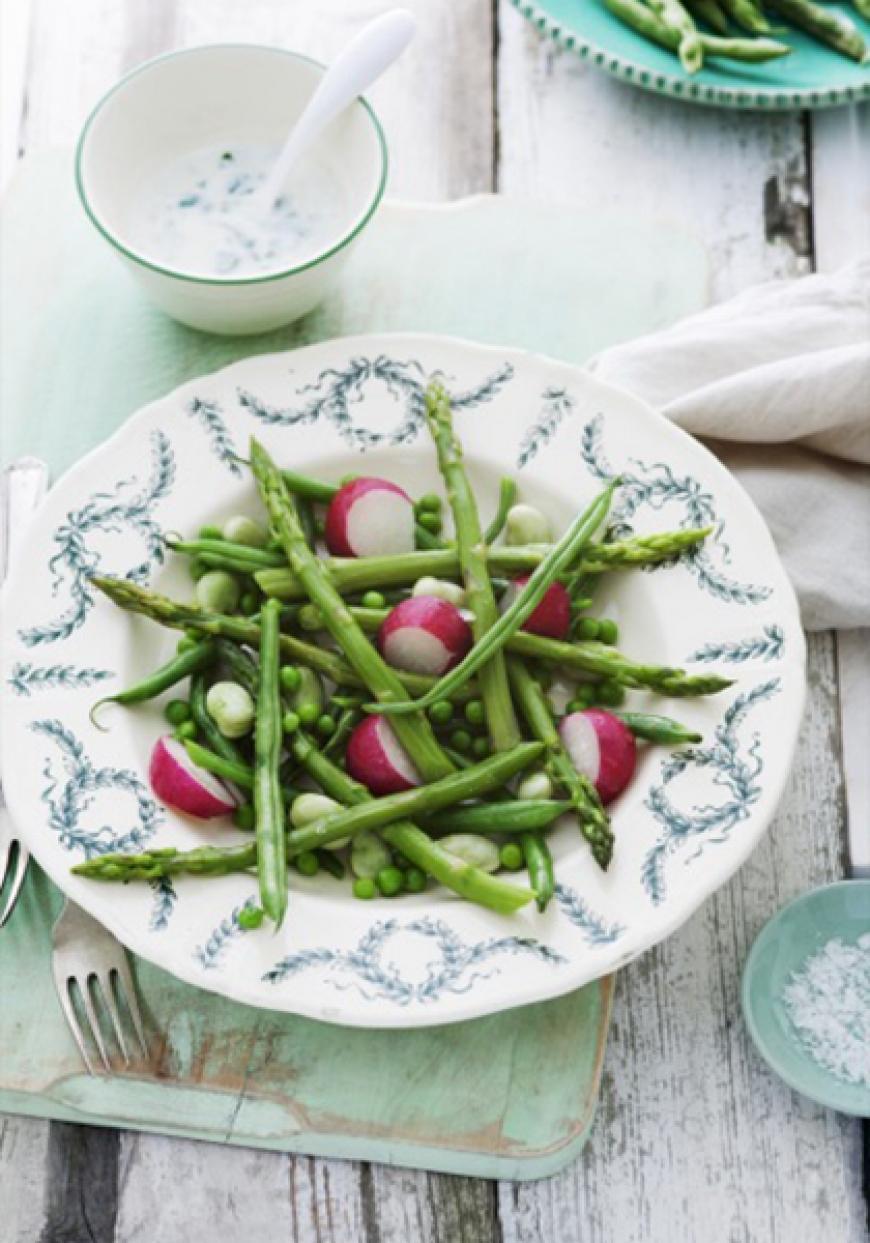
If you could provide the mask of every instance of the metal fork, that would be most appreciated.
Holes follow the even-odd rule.
[[[134,984],[125,951],[112,934],[68,898],[53,928],[52,939],[53,947],[52,966],[55,984],[64,1014],[89,1073],[96,1074],[89,1052],[85,1027],[80,1022],[73,1000],[72,985],[77,987],[91,1040],[96,1048],[104,1071],[111,1074],[112,1065],[96,1007],[100,1003],[109,1013],[115,1037],[125,1068],[131,1064],[119,1002],[125,1005],[144,1058],[148,1058],[148,1048]]]
[[[20,540],[30,518],[40,503],[47,489],[48,473],[46,465],[37,459],[26,457],[17,460],[3,472],[0,483],[0,583],[5,579],[13,551]],[[29,856],[23,845],[16,836],[12,822],[5,808],[2,789],[0,784],[0,896],[8,880],[7,897],[0,911],[0,929],[10,916],[22,889]]]

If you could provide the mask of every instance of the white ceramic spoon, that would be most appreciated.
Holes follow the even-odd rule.
[[[372,84],[399,56],[412,38],[416,28],[416,20],[408,10],[395,9],[371,21],[351,41],[329,68],[293,128],[273,168],[259,188],[245,203],[245,214],[263,215],[269,211],[284,189],[293,166],[328,124]]]

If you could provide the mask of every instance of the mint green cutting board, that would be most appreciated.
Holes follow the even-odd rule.
[[[708,267],[700,244],[664,223],[588,215],[562,207],[479,198],[446,209],[388,205],[345,270],[341,287],[322,308],[299,325],[252,340],[211,338],[176,325],[151,308],[83,218],[73,194],[70,154],[58,151],[27,163],[5,202],[0,259],[0,407],[3,461],[29,452],[47,460],[55,477],[143,404],[194,376],[250,354],[288,348],[331,336],[386,330],[429,331],[534,349],[579,362],[607,344],[665,325],[706,303]],[[361,1158],[484,1177],[519,1179],[551,1174],[577,1156],[593,1123],[612,996],[611,977],[560,999],[457,1025],[406,1032],[344,1029],[239,1005],[192,988],[142,961],[133,963],[152,1046],[150,1061],[110,1078],[87,1076],[60,1013],[50,973],[50,928],[62,900],[57,890],[32,866],[19,905],[0,940],[0,1110],[328,1156]]]

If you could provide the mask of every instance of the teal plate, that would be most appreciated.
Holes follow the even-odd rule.
[[[757,938],[747,960],[742,979],[742,1006],[748,1029],[759,1051],[775,1072],[792,1088],[811,1099],[846,1114],[870,1118],[870,1088],[841,1079],[819,1065],[802,1046],[781,998],[791,974],[834,937],[851,946],[870,931],[870,879],[838,882],[800,895],[767,923]]]
[[[784,38],[794,49],[789,57],[757,65],[719,61],[704,67],[697,75],[689,76],[682,70],[674,54],[644,39],[609,13],[598,0],[511,0],[515,8],[543,33],[617,77],[651,91],[706,105],[771,111],[828,107],[870,98],[870,61],[859,65],[790,26]],[[870,22],[861,18],[851,6],[836,5],[852,19],[870,44]],[[771,24],[785,28],[778,19]]]

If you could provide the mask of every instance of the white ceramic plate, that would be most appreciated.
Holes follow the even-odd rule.
[[[10,808],[26,844],[54,881],[134,951],[188,982],[248,1003],[351,1025],[395,1027],[445,1023],[558,995],[614,970],[676,929],[747,858],[774,814],[791,763],[804,694],[804,645],[795,599],[763,522],[736,482],[707,451],[640,403],[573,368],[542,357],[435,337],[393,335],[336,340],[290,353],[253,358],[192,382],[142,411],[58,482],[37,518],[9,582],[5,602],[3,776]],[[161,531],[189,531],[235,511],[259,511],[251,480],[234,459],[254,431],[282,463],[334,480],[352,469],[385,474],[417,494],[440,486],[420,407],[425,378],[435,371],[445,376],[485,520],[494,508],[499,475],[515,474],[525,499],[547,511],[560,529],[613,472],[624,478],[614,520],[637,533],[713,522],[717,532],[701,555],[651,572],[614,573],[600,583],[598,605],[620,623],[622,650],[653,662],[724,671],[737,679],[732,690],[708,699],[673,702],[635,694],[632,698],[699,728],[704,744],[680,753],[645,747],[633,784],[613,808],[617,850],[609,872],[602,874],[570,821],[552,837],[560,888],[548,912],[499,917],[437,890],[399,900],[355,901],[346,882],[292,875],[289,916],[279,933],[242,931],[237,913],[257,895],[250,875],[122,887],[72,877],[69,865],[94,852],[242,839],[233,828],[189,822],[155,804],[145,781],[149,749],[163,727],[159,704],[109,710],[110,732],[94,730],[87,713],[95,698],[135,681],[171,654],[178,636],[116,609],[88,587],[90,573],[123,575],[184,598],[191,588],[183,563],[164,560]]]

